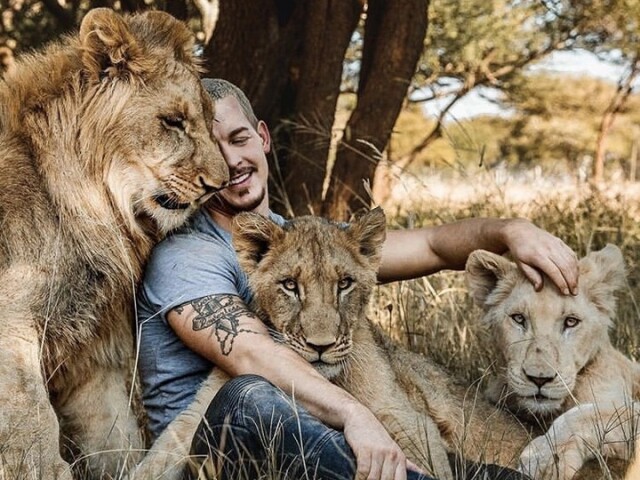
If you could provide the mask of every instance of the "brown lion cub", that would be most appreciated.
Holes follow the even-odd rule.
[[[428,359],[391,343],[381,331],[368,321],[364,313],[376,280],[381,247],[385,237],[385,216],[381,209],[375,209],[349,225],[337,224],[318,217],[299,217],[280,226],[257,214],[243,213],[234,218],[233,236],[240,263],[247,273],[254,295],[256,312],[273,328],[274,338],[288,345],[315,366],[326,377],[347,390],[375,413],[410,459],[439,479],[453,478],[446,451],[456,452],[472,460],[514,465],[520,450],[529,440],[528,432],[508,414],[493,407],[454,382],[449,375]],[[200,420],[216,392],[229,378],[215,369],[190,407],[176,418],[156,441],[148,455],[139,467],[135,478],[143,480],[152,478],[177,479],[188,458],[191,441]],[[455,478],[465,478],[463,468]]]
[[[165,13],[153,12],[123,17],[108,9],[95,9],[85,15],[78,33],[37,53],[24,55],[0,82],[0,312],[0,479],[71,480],[71,466],[62,459],[60,439],[65,439],[82,460],[81,478],[120,478],[143,445],[131,402],[130,384],[133,375],[134,345],[132,328],[134,291],[151,248],[166,232],[182,224],[193,211],[229,178],[225,161],[210,134],[214,109],[200,83],[198,61],[193,55],[194,38],[188,27]]]

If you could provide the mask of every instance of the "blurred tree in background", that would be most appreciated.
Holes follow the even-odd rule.
[[[363,180],[372,179],[377,166],[394,165],[401,171],[416,165],[459,162],[535,164],[559,159],[576,167],[592,157],[594,179],[603,177],[605,157],[624,160],[634,157],[637,122],[629,105],[635,102],[633,88],[640,66],[638,41],[640,2],[631,0],[341,0],[64,0],[3,0],[1,9],[0,66],[10,68],[12,58],[76,28],[88,9],[105,6],[124,12],[160,8],[189,23],[197,34],[209,76],[228,78],[246,91],[260,117],[266,120],[275,134],[277,159],[272,168],[274,207],[288,214],[323,213],[341,219],[369,203],[369,191]],[[558,50],[586,49],[628,68],[616,86],[598,81],[568,81],[527,73],[529,66]],[[499,101],[513,113],[507,118],[482,118],[457,123],[447,120],[450,109],[477,88],[490,88],[500,93]],[[438,117],[425,120],[422,106],[441,101]],[[379,185],[386,181],[384,176],[376,176]]]

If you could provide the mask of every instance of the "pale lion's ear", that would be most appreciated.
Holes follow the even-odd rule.
[[[284,233],[282,228],[271,220],[257,213],[243,212],[234,217],[232,225],[232,238],[233,244],[238,256],[239,263],[242,269],[248,274],[252,273],[273,244],[279,240]]]
[[[476,250],[470,254],[467,260],[465,269],[466,275],[466,282],[470,292],[476,304],[483,308],[488,308],[487,299],[496,288],[499,282],[505,278],[517,268],[514,264],[502,256],[483,250]]]
[[[382,208],[377,207],[355,219],[349,226],[348,230],[360,246],[360,253],[368,258],[372,264],[378,265],[380,261],[382,246],[386,237],[386,217]]]
[[[91,81],[98,81],[105,76],[114,79],[141,75],[150,67],[145,59],[142,49],[136,40],[124,18],[109,8],[96,8],[88,12],[83,19],[80,28],[80,40],[83,48],[82,61]]]
[[[615,315],[616,302],[615,293],[626,284],[626,275],[624,261],[621,250],[616,245],[608,244],[602,250],[592,252],[579,261],[579,279],[580,291],[585,293],[592,302],[609,316]]]

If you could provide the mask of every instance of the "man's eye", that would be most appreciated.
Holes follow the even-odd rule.
[[[161,122],[166,128],[171,129],[185,130],[185,118],[180,115],[169,115],[160,117]]]
[[[232,145],[239,146],[245,145],[248,142],[249,138],[250,137],[235,137],[231,142]]]
[[[354,282],[354,280],[350,277],[345,277],[340,280],[339,281],[337,286],[339,291],[343,291],[349,288]]]

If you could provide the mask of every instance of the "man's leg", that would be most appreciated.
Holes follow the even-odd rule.
[[[261,377],[249,375],[235,378],[227,383],[216,396],[210,405],[204,420],[200,425],[192,443],[191,452],[195,459],[193,468],[211,472],[205,478],[213,478],[213,472],[218,472],[222,480],[273,478],[304,480],[352,480],[355,475],[355,458],[342,433],[328,427],[297,405],[279,389]],[[409,480],[430,480],[423,476],[410,471]],[[192,471],[190,478],[197,478]]]

